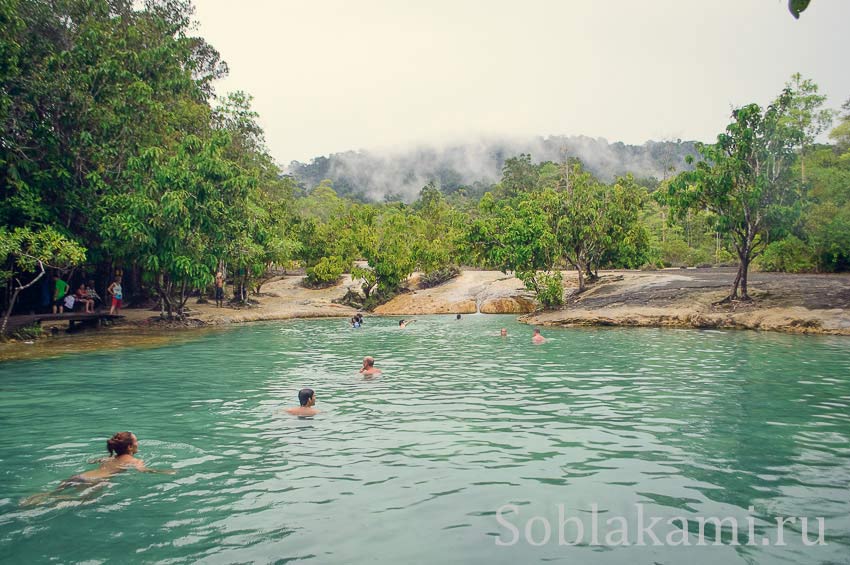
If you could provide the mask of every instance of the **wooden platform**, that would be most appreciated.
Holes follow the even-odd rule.
[[[40,314],[10,316],[6,330],[6,334],[11,334],[19,328],[41,323],[47,321],[69,321],[69,328],[73,328],[77,322],[91,324],[99,327],[103,320],[112,320],[125,318],[123,315],[111,314],[107,312],[96,312],[92,313],[78,312],[68,312],[59,314],[48,313]]]

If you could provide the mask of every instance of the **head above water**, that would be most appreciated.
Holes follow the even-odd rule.
[[[370,368],[374,366],[374,358],[370,356],[366,356],[363,360],[363,366],[367,368]]]
[[[503,336],[507,336],[507,330],[506,328],[502,328],[500,331],[500,335]]]
[[[534,335],[540,335],[540,329],[538,328],[534,328]]]
[[[306,407],[315,404],[315,393],[313,389],[309,388],[302,388],[298,393],[298,397],[300,405]]]
[[[127,454],[132,455],[138,452],[138,441],[136,437],[132,432],[126,431],[114,434],[107,442],[107,450],[109,451],[110,455],[119,456]]]

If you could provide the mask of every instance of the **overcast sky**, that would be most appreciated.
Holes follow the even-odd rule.
[[[219,94],[240,89],[253,96],[270,152],[282,164],[351,149],[387,149],[420,143],[439,144],[487,135],[585,135],[638,144],[650,139],[712,139],[728,124],[730,106],[772,100],[795,71],[815,80],[836,109],[850,96],[850,32],[850,0],[814,0],[798,21],[788,13],[787,0],[336,0],[195,0],[199,34],[219,50],[231,73],[216,86]]]

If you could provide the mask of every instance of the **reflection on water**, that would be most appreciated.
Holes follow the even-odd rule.
[[[105,351],[126,348],[152,348],[194,340],[210,332],[222,331],[222,327],[208,327],[210,328],[164,329],[117,328],[107,331],[84,330],[70,334],[62,331],[55,335],[34,340],[0,343],[0,362],[16,360],[30,360],[64,356],[69,354]]]
[[[211,333],[191,333],[193,338],[143,350],[136,348],[0,365],[0,455],[4,472],[0,488],[0,562],[62,561],[269,562],[299,558],[318,563],[401,562],[519,563],[549,560],[614,563],[690,561],[696,563],[843,562],[848,554],[850,523],[850,355],[845,338],[686,330],[547,330],[547,344],[531,345],[531,330],[508,317],[472,315],[458,321],[451,317],[424,317],[403,331],[393,319],[367,318],[363,329],[352,330],[341,319],[252,325]],[[825,516],[827,546],[802,547],[798,526],[788,526],[787,546],[629,547],[560,547],[556,544],[498,547],[496,537],[511,537],[494,516],[505,503],[518,507],[517,525],[538,514],[557,526],[559,503],[574,517],[597,507],[602,516],[633,516],[636,503],[651,517],[735,516],[744,525],[750,506],[760,534],[776,516]],[[24,497],[53,488],[63,479],[92,467],[85,462],[102,451],[105,438],[124,428],[139,435],[142,455],[151,466],[177,469],[177,476],[124,473],[91,500],[70,500],[29,509],[17,505]],[[283,413],[305,385],[316,389],[320,415],[296,419]],[[384,374],[368,378],[357,373],[366,354]]]

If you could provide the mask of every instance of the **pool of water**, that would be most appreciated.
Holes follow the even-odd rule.
[[[548,343],[531,345],[531,329],[506,316],[469,315],[462,318],[426,316],[402,331],[391,318],[367,318],[363,329],[351,330],[343,320],[294,321],[243,326],[159,346],[70,354],[58,358],[0,363],[0,561],[11,563],[251,563],[276,563],[299,559],[313,563],[525,563],[543,561],[582,563],[785,563],[845,562],[850,554],[850,352],[849,339],[740,332],[636,329],[544,329]],[[120,430],[132,430],[139,438],[142,456],[151,467],[176,469],[177,475],[123,473],[95,493],[52,499],[31,508],[19,505],[25,497],[55,488],[60,481],[94,466],[86,462],[105,453],[105,439]],[[284,414],[303,386],[315,388],[321,413],[310,420]],[[729,521],[722,523],[718,546],[714,524],[704,526],[705,547],[699,543],[698,517],[737,520],[740,545],[734,546]],[[384,374],[368,380],[357,373],[363,356],[372,355]],[[817,517],[824,518],[823,544],[804,545],[801,518],[808,517],[809,542],[817,542]],[[797,517],[778,545],[775,518]]]

